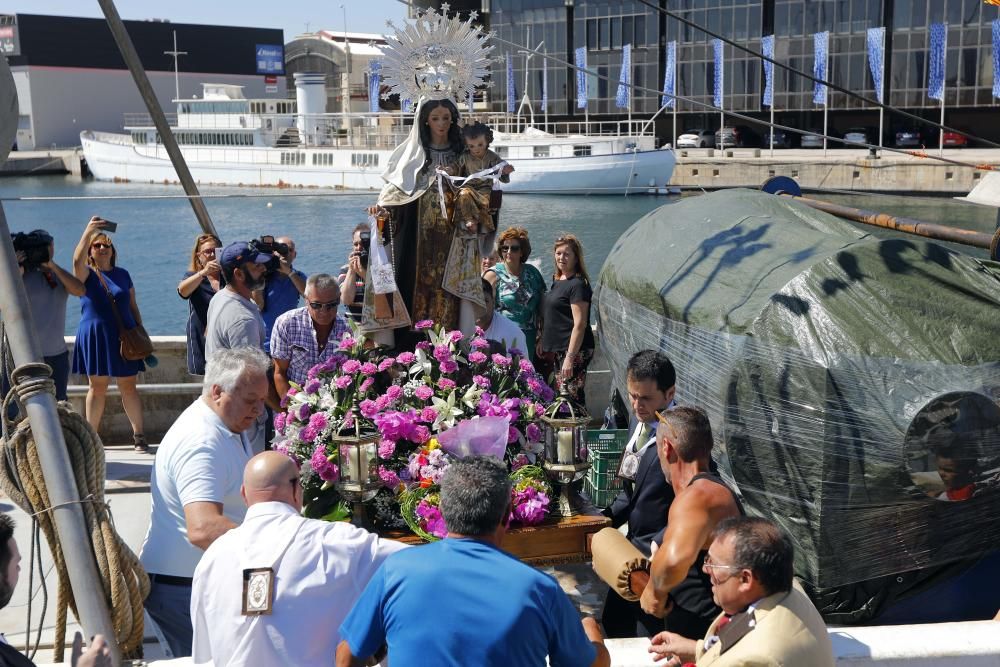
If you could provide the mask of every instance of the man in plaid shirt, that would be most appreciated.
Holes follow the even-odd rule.
[[[336,279],[328,274],[314,274],[307,279],[305,291],[306,306],[291,310],[279,316],[275,323],[270,340],[270,352],[274,362],[274,382],[279,396],[284,399],[292,382],[302,385],[306,382],[309,369],[336,353],[339,343],[349,329],[345,319],[337,313],[340,302],[340,290]]]

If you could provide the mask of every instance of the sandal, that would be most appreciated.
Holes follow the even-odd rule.
[[[143,434],[134,434],[133,438],[134,444],[134,451],[141,453],[149,453],[149,447],[145,437]]]

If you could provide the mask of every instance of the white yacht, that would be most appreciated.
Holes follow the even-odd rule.
[[[387,112],[374,114],[314,113],[315,108],[323,111],[326,99],[322,75],[296,74],[297,99],[245,99],[241,86],[203,83],[203,97],[177,101],[177,112],[171,127],[194,179],[203,184],[293,187],[318,187],[373,190],[383,187],[380,175],[391,152],[408,134],[413,115]],[[568,194],[621,194],[663,191],[676,163],[672,150],[656,148],[654,135],[630,130],[628,123],[556,123],[533,127],[522,118],[463,113],[463,118],[481,120],[495,129],[494,151],[517,168],[509,184],[501,184],[506,192]],[[97,180],[170,184],[179,180],[149,116],[126,114],[124,134],[82,131],[81,142],[89,168]]]

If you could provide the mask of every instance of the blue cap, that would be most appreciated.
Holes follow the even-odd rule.
[[[231,268],[237,268],[244,264],[250,263],[265,264],[271,259],[272,255],[262,253],[258,252],[250,247],[249,243],[242,241],[238,241],[227,245],[222,251],[219,261],[224,267]]]

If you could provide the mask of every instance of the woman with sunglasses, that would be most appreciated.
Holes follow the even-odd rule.
[[[196,239],[189,266],[177,288],[178,294],[189,303],[189,315],[186,328],[188,372],[194,375],[205,375],[205,333],[207,325],[207,312],[209,303],[214,295],[221,287],[221,266],[216,258],[216,252],[222,245],[220,240],[213,234],[201,234]]]
[[[515,323],[524,333],[530,359],[534,362],[536,358],[537,335],[541,327],[541,302],[546,289],[543,277],[537,268],[525,262],[532,252],[527,230],[522,227],[510,227],[501,233],[497,242],[497,250],[500,261],[484,273],[484,278],[494,285],[497,310]]]
[[[554,246],[554,260],[555,268],[552,285],[543,298],[542,311],[545,325],[541,339],[540,356],[544,362],[551,365],[551,371],[555,376],[555,385],[557,389],[565,386],[571,396],[579,403],[585,403],[585,389],[586,371],[593,356],[595,344],[592,330],[589,323],[589,314],[592,297],[592,291],[583,258],[582,246],[575,236],[567,234],[556,239]]]
[[[81,298],[81,316],[74,346],[72,372],[88,376],[89,388],[86,400],[86,419],[97,432],[104,411],[107,389],[112,377],[116,378],[124,410],[133,430],[134,447],[136,451],[148,452],[148,447],[143,431],[143,416],[141,400],[137,390],[137,374],[145,369],[143,361],[128,361],[121,356],[118,316],[127,330],[142,323],[131,278],[126,269],[116,266],[117,252],[107,232],[112,224],[95,215],[88,223],[74,252],[73,265],[75,276],[84,283],[86,291]]]

